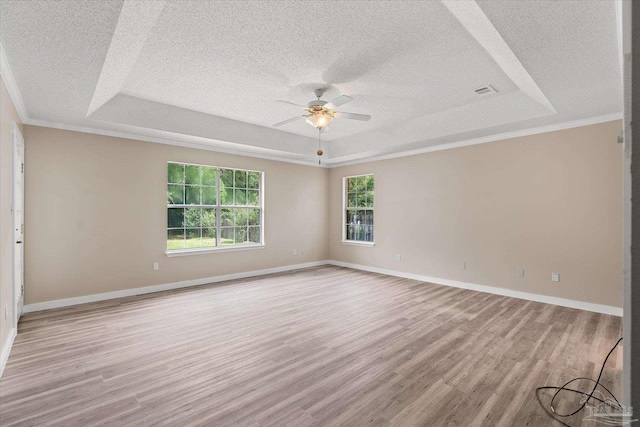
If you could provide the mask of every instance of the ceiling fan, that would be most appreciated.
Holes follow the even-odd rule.
[[[337,111],[336,108],[351,101],[354,98],[344,95],[340,96],[328,102],[320,99],[324,94],[326,89],[318,88],[314,92],[317,99],[310,102],[306,106],[282,100],[277,100],[276,102],[293,105],[304,109],[305,113],[299,116],[294,117],[275,124],[272,126],[277,127],[300,120],[306,119],[307,123],[313,126],[323,132],[327,130],[326,128],[334,118],[343,118],[355,120],[366,121],[370,120],[371,116],[369,115],[352,113]]]

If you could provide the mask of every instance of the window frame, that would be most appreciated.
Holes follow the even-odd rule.
[[[347,183],[349,178],[356,178],[364,176],[374,176],[374,206],[367,208],[355,208],[355,210],[372,210],[374,213],[374,231],[375,229],[375,205],[376,201],[375,192],[375,173],[363,173],[365,174],[351,175],[342,177],[342,201],[341,242],[342,244],[360,246],[371,247],[375,246],[375,231],[374,234],[374,241],[371,242],[347,239],[347,230],[346,223],[347,219],[348,199]]]
[[[216,205],[209,205],[201,203],[197,205],[175,204],[170,204],[165,200],[165,209],[166,215],[164,232],[165,252],[167,257],[201,254],[209,253],[257,249],[262,249],[266,247],[265,240],[264,224],[265,208],[265,191],[264,187],[265,179],[265,172],[258,170],[228,167],[177,161],[167,161],[165,171],[168,172],[169,164],[177,164],[187,166],[194,166],[212,168],[216,169]],[[169,226],[168,228],[168,219],[169,209],[174,208],[190,208],[188,207],[204,209],[215,209],[216,215],[216,246],[195,248],[185,248],[168,250],[167,246]],[[235,209],[237,208],[259,209],[259,221],[260,243],[246,243],[240,244],[222,245],[220,240],[222,230],[221,219],[221,209]],[[220,197],[221,175],[220,170],[228,170],[259,173],[260,177],[258,192],[258,206],[240,205],[222,205]],[[170,183],[167,175],[165,186],[165,194]],[[182,185],[187,186],[186,182]]]

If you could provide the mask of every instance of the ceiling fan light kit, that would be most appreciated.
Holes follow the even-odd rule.
[[[306,116],[307,123],[317,128],[323,128],[328,125],[333,119],[335,115],[335,112],[322,108],[318,111],[315,111]]]

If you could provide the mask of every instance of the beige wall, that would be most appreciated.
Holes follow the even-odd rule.
[[[334,260],[429,276],[620,307],[622,303],[622,145],[615,142],[622,125],[620,121],[606,123],[400,158],[337,168],[330,171],[330,222],[329,257]],[[375,173],[375,247],[355,247],[341,244],[341,178],[346,175]],[[554,283],[549,279],[552,272],[560,272],[560,283]],[[525,278],[517,278],[517,268],[525,268]],[[463,261],[468,265],[465,271],[460,268]],[[395,254],[401,254],[401,262],[396,261]]]
[[[328,170],[286,163],[25,125],[26,153],[26,304],[327,259],[620,307],[622,275],[621,247],[622,153],[616,138],[621,122],[608,123]],[[165,253],[165,164],[170,160],[264,170],[266,179],[266,249],[166,258]],[[341,245],[341,177],[370,172],[376,175],[376,246],[372,248]],[[560,272],[561,282],[550,282],[550,272]],[[292,248],[308,250],[305,255],[292,256]],[[525,278],[516,277],[517,268],[525,268]],[[160,261],[160,271],[151,270],[154,261]],[[398,252],[403,261],[394,261]],[[459,269],[463,260],[468,269]]]
[[[322,260],[327,258],[327,171],[319,168],[159,144],[26,125],[24,134],[26,142],[25,297],[27,304],[114,291]],[[166,161],[176,161],[261,170],[265,172],[265,249],[212,253],[169,258],[165,256],[166,234]],[[152,263],[160,262],[160,271],[153,271]],[[292,248],[298,248],[298,255],[293,257]],[[306,249],[306,255],[300,254],[300,249]]]
[[[0,349],[4,349],[12,327],[13,320],[12,287],[13,255],[12,231],[13,225],[12,213],[13,181],[13,155],[12,122],[16,122],[22,131],[22,124],[5,85],[4,81],[0,78],[0,237]],[[5,320],[5,304],[8,309],[7,317]]]

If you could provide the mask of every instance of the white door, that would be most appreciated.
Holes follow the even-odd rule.
[[[25,147],[24,140],[17,126],[14,121],[13,126],[14,166],[13,212],[14,236],[14,272],[13,276],[14,284],[14,326],[17,326],[18,319],[22,313],[24,289],[23,283],[24,277],[24,267],[23,263],[24,255],[24,149]]]

